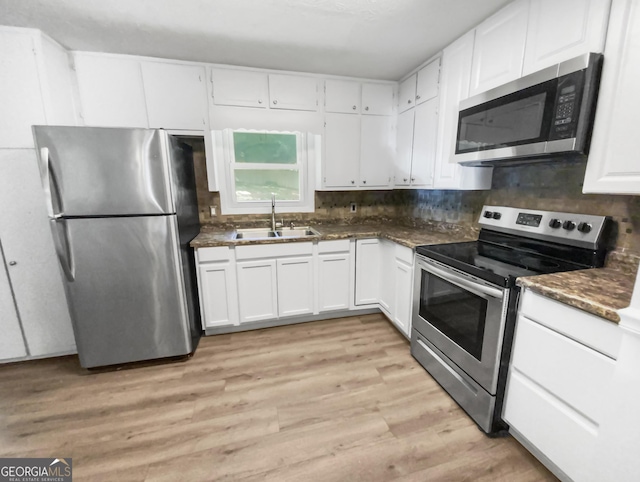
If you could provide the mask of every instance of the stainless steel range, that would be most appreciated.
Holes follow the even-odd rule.
[[[514,285],[517,277],[591,268],[603,266],[613,225],[608,217],[539,211],[496,206],[484,206],[479,222],[482,228],[477,241],[417,247],[412,323],[411,353],[486,433],[495,434],[507,428],[500,417],[514,326],[519,289]]]

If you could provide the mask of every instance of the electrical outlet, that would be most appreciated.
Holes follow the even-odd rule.
[[[215,217],[217,213],[216,206],[210,206],[210,214],[213,218],[214,215]]]
[[[350,203],[350,212],[352,213],[356,213],[357,209],[357,204],[355,203]]]

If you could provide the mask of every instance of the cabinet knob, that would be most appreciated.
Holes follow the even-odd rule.
[[[358,109],[357,108],[357,106],[355,105],[351,108],[354,110]]]
[[[403,178],[403,181],[406,182],[407,182],[408,179],[407,178]]]
[[[369,109],[368,105],[366,108],[365,106],[365,111],[368,111]]]
[[[363,184],[366,184],[366,180],[363,180]]]
[[[415,180],[415,179],[413,176],[411,179],[411,182],[414,182]]]
[[[9,264],[10,266],[14,266],[18,264],[17,263],[16,261],[10,261]]]
[[[355,181],[353,180],[351,180],[351,184],[355,184]]]
[[[276,105],[277,105],[278,101],[277,100],[273,100],[273,104]]]
[[[412,102],[409,98],[408,103],[409,104],[413,103]]]
[[[422,97],[420,95],[416,95],[416,99],[418,100]]]
[[[260,98],[258,101],[258,104],[262,104],[262,100]]]

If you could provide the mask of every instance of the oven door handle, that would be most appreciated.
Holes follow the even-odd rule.
[[[477,284],[455,275],[449,272],[427,263],[418,261],[419,267],[451,283],[482,297],[489,297],[503,300],[504,296],[503,290],[486,286],[486,285]]]

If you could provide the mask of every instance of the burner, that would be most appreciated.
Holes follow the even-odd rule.
[[[560,263],[553,260],[531,256],[524,256],[519,258],[519,263],[525,268],[530,269],[536,271],[541,271],[556,270],[561,267]]]

